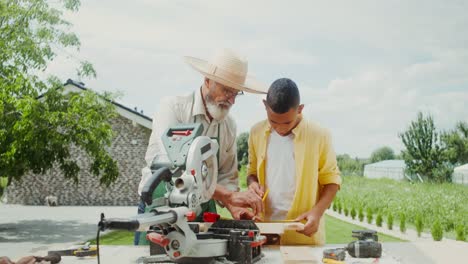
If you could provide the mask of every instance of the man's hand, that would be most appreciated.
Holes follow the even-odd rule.
[[[249,207],[253,209],[253,215],[257,215],[264,211],[263,210],[263,205],[261,196],[260,196],[256,193],[250,190],[246,191],[240,192],[232,192],[226,200],[226,206],[231,205],[231,206],[244,207],[244,208]]]
[[[248,187],[249,190],[254,192],[255,193],[259,196],[263,198],[263,197],[265,193],[264,187],[262,186],[257,182],[252,182]]]
[[[307,236],[311,236],[317,232],[319,227],[319,223],[321,218],[321,215],[319,215],[313,211],[309,211],[309,212],[304,213],[295,219],[295,221],[300,221],[306,219],[307,221],[304,226],[304,230],[298,230],[297,232],[301,233]]]
[[[43,261],[37,262],[36,263],[36,258],[33,256],[26,256],[28,257],[24,257],[17,261],[16,264],[30,264],[39,263],[43,263]]]
[[[16,262],[11,261],[8,257],[0,257],[0,264],[30,264],[39,263],[43,263],[42,261],[40,262],[36,262],[36,258],[33,256],[28,256],[22,258]]]
[[[258,215],[263,212],[263,207],[262,198],[256,193],[250,190],[242,192],[237,192],[229,190],[225,187],[218,184],[213,195],[213,199],[220,201],[223,205],[229,208],[229,206],[233,206],[247,208],[253,208],[253,215]]]
[[[226,207],[230,212],[232,216],[235,220],[250,220],[254,218],[255,216],[255,215],[252,211],[247,208],[240,207],[231,205],[226,206]]]

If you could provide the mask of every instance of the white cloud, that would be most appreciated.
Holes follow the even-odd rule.
[[[456,1],[450,3],[437,1],[389,1],[385,2],[365,1],[296,1],[292,2],[276,1],[116,1],[99,1],[83,0],[79,13],[67,15],[74,25],[72,30],[78,34],[82,43],[81,51],[74,56],[92,61],[98,72],[97,80],[84,80],[87,85],[99,90],[122,90],[125,95],[121,101],[130,107],[143,108],[149,116],[156,110],[160,97],[188,92],[199,87],[203,78],[183,63],[181,57],[186,54],[208,59],[215,49],[226,47],[233,48],[248,57],[250,73],[267,84],[280,77],[290,77],[299,84],[307,115],[330,128],[334,136],[337,151],[366,157],[376,148],[386,144],[398,150],[401,146],[398,135],[416,116],[417,110],[433,113],[438,126],[444,129],[451,128],[457,120],[467,120],[468,114],[468,29],[468,2]],[[237,101],[232,113],[238,121],[238,132],[248,131],[251,125],[265,117],[263,106],[258,96],[246,95]],[[66,79],[75,75],[71,63],[60,57],[47,71]]]
[[[439,65],[446,65],[447,61],[434,61],[429,63],[411,65],[401,70],[390,69],[378,72],[369,71],[347,79],[339,79],[331,81],[325,89],[305,89],[305,103],[312,107],[306,108],[305,113],[329,126],[334,133],[338,152],[347,152],[352,149],[360,156],[367,156],[376,148],[385,145],[389,145],[398,151],[403,147],[397,135],[406,129],[410,121],[415,119],[418,111],[433,115],[438,128],[444,130],[453,128],[455,123],[462,120],[468,121],[468,90],[467,83],[462,76],[452,69],[448,72],[446,68]],[[453,77],[449,80],[453,83],[460,82],[466,88],[454,91],[444,89],[437,84],[421,80],[421,75],[427,76],[431,80],[437,80],[441,83],[446,83],[447,74]],[[453,76],[460,76],[461,80],[454,79]],[[458,70],[464,71],[466,67]]]

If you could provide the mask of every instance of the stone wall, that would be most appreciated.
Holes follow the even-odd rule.
[[[114,132],[114,138],[109,150],[112,156],[118,163],[119,170],[120,174],[117,180],[108,187],[99,184],[99,177],[93,176],[89,171],[90,160],[83,151],[76,148],[72,150],[80,168],[79,177],[79,183],[75,184],[72,180],[65,179],[62,173],[56,166],[44,175],[31,173],[23,176],[21,181],[15,181],[6,189],[6,197],[7,203],[13,204],[34,205],[44,205],[47,196],[52,195],[58,197],[58,205],[109,205],[122,206],[137,205],[139,198],[137,192],[138,184],[141,177],[141,170],[144,165],[144,157],[151,130],[120,116],[111,121]]]

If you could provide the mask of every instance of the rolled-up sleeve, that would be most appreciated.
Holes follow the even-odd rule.
[[[251,130],[249,135],[248,144],[248,162],[247,175],[253,175],[257,176],[257,158],[255,148],[253,141],[253,131]]]
[[[332,145],[331,135],[327,130],[322,138],[322,142],[320,147],[319,170],[318,180],[320,185],[332,184],[336,184],[341,185],[341,181],[340,172],[337,164],[336,155]]]
[[[231,123],[233,133],[227,138],[228,146],[223,154],[225,157],[223,162],[220,166],[218,176],[218,184],[223,186],[232,191],[239,191],[238,182],[238,173],[237,166],[238,168],[237,154],[236,135],[237,129],[234,122]]]
[[[161,137],[168,127],[172,126],[180,122],[176,114],[177,110],[177,105],[169,98],[163,98],[160,102],[158,110],[154,116],[152,126],[152,132],[149,141],[148,146],[145,157],[146,166],[142,170],[142,177],[139,186],[138,191],[139,195],[147,179],[151,176],[151,172],[150,168],[152,163],[155,158],[161,160],[167,159],[167,155],[164,147],[162,141]]]

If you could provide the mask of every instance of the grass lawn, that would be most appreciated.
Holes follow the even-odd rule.
[[[356,230],[363,229],[362,227],[345,222],[327,215],[326,216],[326,236],[327,244],[346,244],[352,241],[353,239],[351,236],[352,230]],[[114,231],[101,236],[100,243],[102,245],[132,245],[134,233],[126,231]],[[385,235],[379,233],[379,240],[383,242],[402,242],[403,240],[389,236]],[[93,239],[90,243],[95,244],[96,241]]]
[[[352,241],[355,238],[351,238],[352,230],[360,230],[365,229],[357,225],[351,224],[330,216],[326,215],[326,240],[327,244],[346,244]],[[378,235],[379,241],[384,242],[404,242],[406,241],[401,239],[379,233]]]

